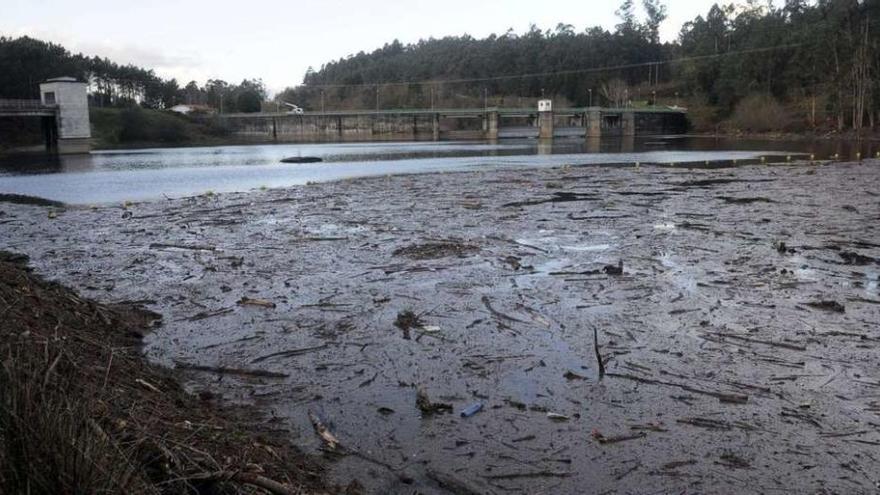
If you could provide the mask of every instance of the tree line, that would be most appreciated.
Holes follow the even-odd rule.
[[[25,99],[39,99],[39,83],[49,78],[61,76],[70,76],[89,83],[89,96],[91,105],[98,107],[125,107],[135,105],[157,109],[167,109],[179,104],[195,104],[208,106],[222,112],[259,112],[268,93],[260,79],[248,79],[236,84],[217,79],[208,80],[203,86],[193,81],[181,87],[176,79],[163,79],[150,70],[130,64],[122,65],[101,57],[73,54],[62,46],[24,36],[18,38],[0,37],[0,98]]]
[[[658,0],[642,0],[643,17],[639,18],[633,0],[625,0],[616,13],[620,21],[612,30],[594,26],[579,32],[566,23],[544,31],[533,25],[526,33],[508,32],[479,39],[466,35],[423,40],[408,45],[394,41],[370,53],[361,52],[308,71],[301,85],[287,89],[277,97],[313,110],[345,108],[457,106],[530,104],[539,97],[551,97],[573,106],[604,105],[687,104],[698,118],[711,122],[740,119],[743,126],[803,129],[812,127],[839,130],[872,127],[880,120],[880,86],[874,76],[880,68],[880,0],[787,0],[779,6],[753,0],[727,5],[716,4],[706,13],[685,24],[674,42],[661,43],[658,32],[666,17],[666,7]]]
[[[276,103],[288,102],[312,110],[504,106],[531,106],[541,97],[553,98],[562,106],[683,105],[704,129],[722,123],[755,130],[860,130],[880,122],[880,86],[875,76],[880,68],[880,0],[786,0],[781,6],[758,0],[716,6],[684,25],[675,41],[661,42],[658,30],[666,19],[666,7],[658,0],[640,0],[640,14],[634,0],[625,0],[616,12],[620,22],[613,28],[591,27],[578,31],[570,23],[543,30],[533,25],[526,33],[508,32],[479,39],[465,34],[404,44],[396,40],[372,52],[361,52],[307,71],[303,83],[277,94]],[[26,37],[0,39],[0,98],[37,98],[37,83],[46,78],[69,74],[89,82],[93,106],[140,106],[162,109],[181,103],[206,105],[223,112],[259,111],[268,93],[259,78],[233,84],[218,80],[180,85],[175,79],[161,79],[151,70],[69,52],[60,46]]]

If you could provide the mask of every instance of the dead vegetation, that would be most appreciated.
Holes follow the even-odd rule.
[[[2,206],[12,223],[0,224],[0,238],[11,246],[26,246],[39,269],[99,298],[150,301],[165,314],[169,325],[153,335],[149,350],[178,363],[199,386],[223,396],[246,398],[296,431],[298,445],[327,457],[338,480],[358,480],[366,493],[580,493],[586,485],[594,492],[727,493],[741,491],[745,474],[754,492],[868,493],[876,487],[880,377],[877,373],[878,272],[868,258],[879,259],[876,161],[827,165],[748,165],[724,171],[678,167],[523,169],[366,179],[271,191],[137,205],[133,219],[120,219],[118,208],[69,209],[59,221],[45,221],[45,210],[23,205]],[[479,246],[477,254],[426,261],[394,256],[414,245],[459,238]],[[168,393],[160,380],[139,374],[124,383],[139,394]],[[457,203],[461,197],[479,197],[483,208],[472,210]],[[263,466],[264,478],[285,482],[284,473]],[[244,298],[260,298],[277,306],[238,303]],[[547,190],[548,182],[566,184],[566,191]],[[106,368],[107,355],[92,360]]]
[[[439,242],[430,242],[422,244],[414,244],[394,250],[394,256],[401,256],[416,260],[424,260],[439,259],[449,257],[463,257],[478,251],[478,247],[467,243],[456,241],[443,241]]]
[[[105,307],[80,298],[65,287],[41,280],[26,270],[21,257],[5,253],[0,258],[0,459],[0,485],[3,493],[120,493],[187,494],[265,493],[288,494],[322,491],[317,467],[286,443],[268,439],[269,430],[254,425],[258,420],[250,410],[222,408],[188,395],[167,371],[147,364],[139,352],[141,329],[159,316],[129,307]]]

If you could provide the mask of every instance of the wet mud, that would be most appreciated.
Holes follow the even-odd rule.
[[[165,324],[148,339],[147,356],[184,372],[192,389],[255,405],[306,450],[325,453],[338,483],[357,479],[367,493],[516,493],[779,492],[876,493],[880,470],[880,264],[880,162],[749,166],[719,170],[646,167],[605,167],[508,170],[375,178],[112,207],[54,209],[22,204],[0,204],[0,248],[26,253],[38,271],[105,302],[135,301],[163,315]]]

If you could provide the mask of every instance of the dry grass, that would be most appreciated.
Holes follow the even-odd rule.
[[[99,422],[105,422],[106,418],[95,419],[80,397],[79,386],[69,380],[71,363],[57,346],[47,343],[44,354],[32,355],[25,345],[9,346],[0,373],[0,454],[0,485],[5,493],[118,493],[122,492],[159,493],[143,476],[142,466],[132,462],[137,456],[130,448],[125,450],[102,431]]]
[[[221,407],[188,395],[168,371],[146,363],[139,350],[140,330],[154,315],[130,308],[109,308],[81,298],[64,287],[38,279],[0,252],[0,494],[74,494],[141,493],[149,494],[302,493],[324,492],[319,468],[282,439],[267,439],[273,433],[260,424],[264,422],[249,409]]]

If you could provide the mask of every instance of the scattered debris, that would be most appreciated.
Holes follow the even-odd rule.
[[[231,313],[234,311],[233,308],[220,308],[222,309],[201,312],[196,314],[190,317],[186,318],[187,321],[197,321],[213,317]]]
[[[416,394],[416,407],[426,416],[443,413],[450,413],[453,409],[452,405],[444,403],[432,402],[429,398],[426,391],[423,388],[419,387]]]
[[[617,265],[608,265],[604,266],[602,270],[605,274],[614,276],[618,276],[623,275],[624,271],[623,266],[623,261],[620,259]]]
[[[846,264],[850,265],[854,265],[863,266],[873,264],[880,264],[880,260],[854,252],[848,251],[842,251],[837,254],[843,259]]]
[[[332,451],[338,450],[341,446],[339,441],[319,417],[313,412],[309,410],[308,415],[310,420],[316,432],[323,441],[328,449]]]
[[[797,251],[793,248],[789,248],[784,241],[779,241],[774,243],[775,250],[781,254],[795,254]]]
[[[273,372],[262,370],[257,370],[238,368],[221,367],[201,365],[182,361],[174,361],[176,368],[196,371],[200,371],[228,375],[234,375],[255,377],[276,378],[285,378],[291,376],[287,373]]]
[[[158,250],[167,249],[179,249],[183,250],[204,251],[215,251],[218,249],[214,246],[200,245],[187,245],[183,244],[163,243],[151,243],[149,246],[150,249]]]
[[[563,377],[568,380],[570,381],[577,380],[586,380],[586,377],[583,376],[573,372],[569,370],[564,373]]]
[[[569,493],[593,479],[574,468],[571,479],[529,479],[530,475],[585,460],[578,442],[592,444],[591,460],[603,473],[589,489],[599,492],[661,482],[653,490],[733,491],[736,458],[720,459],[729,430],[751,431],[754,446],[780,445],[773,456],[754,461],[752,449],[736,453],[754,464],[754,487],[789,486],[801,492],[858,490],[864,476],[834,477],[839,462],[829,452],[860,454],[857,470],[876,471],[871,458],[875,433],[794,443],[819,420],[822,432],[870,430],[880,409],[878,378],[870,370],[880,337],[874,329],[878,307],[874,212],[873,182],[858,183],[852,177],[878,178],[876,166],[825,167],[813,178],[796,169],[742,167],[730,170],[643,169],[638,177],[623,169],[585,167],[565,172],[536,169],[367,179],[253,193],[138,204],[130,220],[120,219],[120,207],[66,208],[61,221],[47,222],[45,208],[0,204],[0,239],[11,246],[27,246],[39,269],[107,300],[145,300],[171,322],[149,345],[150,356],[180,356],[193,365],[226,365],[185,376],[217,397],[251,401],[274,415],[266,424],[279,431],[304,421],[308,410],[333,412],[329,430],[395,469],[388,471],[346,460],[343,475],[361,476],[368,494],[386,487],[488,493],[539,491]],[[167,382],[135,374],[124,383],[152,401],[170,393]],[[454,489],[426,478],[427,464],[412,464],[411,451],[466,487]],[[582,427],[587,417],[604,419],[598,425],[612,445],[569,433]],[[801,480],[784,468],[803,458],[820,467]],[[811,309],[806,303],[828,299],[845,308],[846,317]],[[243,295],[263,298],[282,309],[247,308],[234,303]],[[479,399],[487,414],[461,420],[455,410]],[[779,204],[724,202],[715,196],[765,196]],[[670,463],[660,479],[647,472],[669,461],[687,462],[692,456],[700,465]],[[501,204],[549,199],[548,205],[502,209]],[[17,296],[0,299],[0,327]],[[411,424],[412,417],[452,411],[453,415]],[[658,223],[677,226],[677,233],[658,239]],[[77,363],[105,374],[106,359]],[[252,367],[284,372],[285,376],[248,375]],[[586,356],[590,328],[594,328],[594,365]],[[523,478],[485,480],[482,475],[524,473]],[[684,178],[695,182],[687,192],[669,189]],[[647,441],[627,441],[622,434],[648,433]],[[863,214],[845,213],[841,201],[857,205]],[[83,313],[103,322],[102,312],[87,307]],[[819,209],[815,204],[819,186],[828,188]],[[101,244],[85,225],[100,225]],[[163,393],[157,393],[133,380],[142,377]],[[438,404],[412,387],[421,384]],[[413,395],[427,411],[412,410]],[[456,244],[479,247],[462,253]],[[472,211],[461,199],[481,205]],[[440,449],[421,448],[436,440]],[[548,182],[565,187],[547,191]],[[54,325],[52,313],[40,317]]]
[[[607,376],[622,378],[644,383],[669,386],[679,388],[694,393],[715,397],[720,401],[725,403],[740,404],[744,404],[748,402],[748,396],[746,395],[705,390],[683,384],[641,377],[628,374],[608,373]]]
[[[480,412],[483,408],[483,404],[478,402],[470,405],[463,409],[460,413],[460,417],[470,417]]]
[[[751,468],[751,463],[747,460],[735,454],[727,452],[720,456],[721,461],[716,461],[716,464],[737,469],[746,469]]]
[[[422,244],[415,244],[397,249],[392,254],[396,256],[402,256],[417,260],[424,260],[439,259],[453,256],[460,257],[464,257],[479,250],[477,246],[457,241],[445,241],[443,242],[433,242]]]
[[[599,372],[599,376],[600,380],[605,376],[605,368],[602,356],[601,355],[598,340],[597,328],[594,325],[593,329],[594,337],[594,351],[597,362]]]
[[[537,478],[554,477],[567,477],[572,475],[572,472],[552,471],[539,471],[537,472],[529,472],[517,473],[499,474],[485,475],[484,477],[488,479],[500,480],[507,479]]]
[[[251,298],[247,297],[242,297],[237,303],[238,305],[247,306],[257,306],[267,308],[276,308],[276,304],[270,301],[262,299]]]
[[[259,363],[272,358],[279,357],[290,357],[297,356],[320,350],[327,348],[328,344],[322,344],[316,346],[280,351],[258,357],[252,360],[251,363],[254,364]]]
[[[323,159],[319,157],[305,156],[306,157],[299,156],[297,157],[287,157],[280,160],[281,163],[299,164],[318,163],[323,162]]]
[[[411,339],[411,329],[424,326],[420,316],[410,310],[406,310],[399,313],[398,314],[394,323],[396,327],[402,330],[404,339],[409,340]]]
[[[776,202],[768,198],[760,197],[740,197],[722,196],[718,196],[718,198],[728,203],[733,204],[742,204],[765,203],[774,203]]]
[[[517,318],[508,315],[501,312],[497,310],[492,306],[488,296],[484,295],[481,298],[482,303],[491,314],[497,318],[513,322],[520,323],[526,323],[526,322]]]
[[[591,433],[591,435],[595,440],[601,444],[612,444],[646,437],[648,433],[642,432],[631,434],[625,434],[613,436],[606,436],[594,428]]]
[[[829,300],[824,300],[820,301],[809,302],[805,304],[808,306],[817,309],[825,311],[840,313],[845,313],[845,306],[837,301]]]
[[[725,430],[732,430],[732,425],[726,421],[707,418],[693,417],[691,418],[682,418],[677,420],[678,423],[687,424],[703,428]]]

